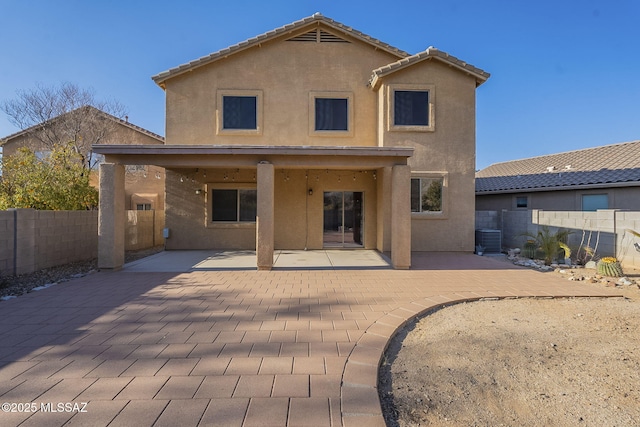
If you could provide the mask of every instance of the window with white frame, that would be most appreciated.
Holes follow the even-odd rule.
[[[261,132],[262,112],[262,95],[261,91],[247,90],[220,90],[218,93],[218,133],[225,134],[258,134]]]
[[[389,130],[408,131],[434,131],[434,106],[435,90],[433,85],[391,85],[389,89],[389,95],[388,99],[389,109]]]
[[[444,177],[419,177],[411,179],[411,211],[414,213],[422,213],[426,212],[439,213],[443,213],[443,199]]]
[[[257,190],[246,188],[213,188],[211,191],[211,222],[255,222],[257,211]]]

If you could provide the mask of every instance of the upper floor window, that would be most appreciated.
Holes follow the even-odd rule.
[[[317,136],[327,135],[334,136],[351,136],[353,132],[353,97],[351,93],[339,92],[311,92],[310,96],[309,109],[310,134]]]
[[[429,91],[404,91],[396,90],[394,93],[394,126],[429,126]]]
[[[217,123],[218,134],[230,134],[253,135],[261,133],[262,124],[262,92],[255,90],[218,90],[218,125]]]
[[[433,85],[398,85],[390,85],[388,98],[389,108],[389,130],[410,131],[434,131],[434,109],[433,109],[435,94],[435,90]]]
[[[257,98],[254,96],[223,96],[223,129],[234,129],[253,130],[257,129]]]
[[[315,131],[348,131],[348,98],[315,98]]]

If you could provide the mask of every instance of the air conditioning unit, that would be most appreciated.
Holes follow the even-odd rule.
[[[485,248],[485,253],[501,253],[501,230],[485,229],[479,229],[475,231],[475,242],[476,246],[481,246]]]

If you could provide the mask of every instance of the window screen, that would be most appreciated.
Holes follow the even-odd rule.
[[[257,129],[257,101],[255,96],[223,96],[223,129],[237,129],[252,130]]]
[[[401,126],[429,126],[429,91],[402,91],[396,90],[394,93],[394,125]]]
[[[344,98],[315,98],[315,130],[318,131],[329,130],[348,131],[348,99]]]

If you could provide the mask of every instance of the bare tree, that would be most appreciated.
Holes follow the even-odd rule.
[[[74,84],[66,82],[54,87],[38,85],[34,89],[17,92],[18,98],[0,103],[0,108],[7,116],[10,122],[29,135],[32,149],[44,149],[52,152],[54,147],[69,143],[80,157],[84,168],[93,168],[99,160],[92,152],[91,145],[103,143],[116,128],[116,122],[108,118],[124,119],[126,113],[124,108],[118,101],[100,101],[96,99],[93,89],[83,89]]]

